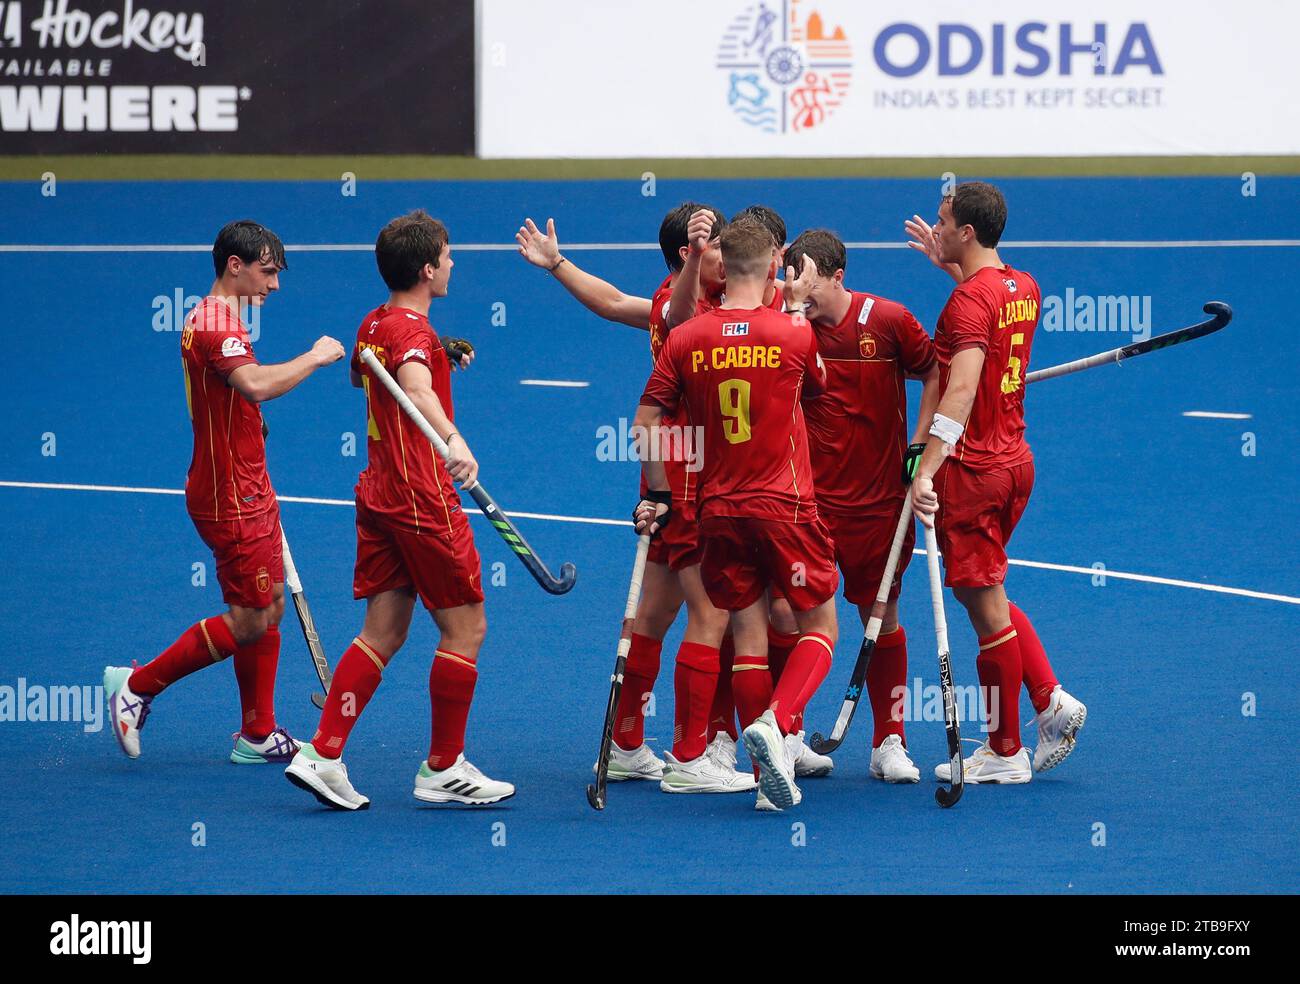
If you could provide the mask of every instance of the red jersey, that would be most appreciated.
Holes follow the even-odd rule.
[[[275,497],[266,468],[263,421],[258,404],[251,402],[228,383],[229,374],[242,365],[257,364],[248,332],[238,314],[219,298],[207,296],[186,319],[181,341],[186,398],[194,436],[194,449],[186,483],[186,506],[192,518],[211,521],[234,521],[260,515],[275,506]]]
[[[694,425],[703,428],[703,461],[698,496],[700,520],[715,516],[750,517],[800,523],[813,522],[817,517],[805,427],[799,401],[805,384],[810,392],[820,392],[826,380],[812,328],[766,308],[747,310],[713,309],[678,326],[670,333],[640,401],[671,412],[683,407]]]
[[[442,460],[429,441],[360,359],[362,349],[371,349],[381,363],[395,379],[401,366],[414,360],[427,366],[432,376],[432,387],[449,419],[454,419],[450,385],[450,365],[445,351],[425,316],[404,308],[390,308],[386,303],[367,314],[359,326],[351,367],[361,375],[367,399],[368,463],[356,486],[356,502],[402,529],[417,533],[450,532],[452,515],[461,509],[460,499]]]
[[[693,440],[685,429],[690,426],[690,417],[684,409],[679,408],[674,412],[665,414],[663,422],[665,427],[681,429],[668,432],[660,445],[670,490],[676,503],[681,504],[693,502],[696,496],[699,475],[698,460],[700,449],[686,442]],[[668,337],[667,318],[672,292],[672,276],[663,281],[652,297],[649,324],[652,364],[657,361]],[[697,302],[697,315],[710,309],[711,304],[702,296]]]
[[[851,303],[842,321],[832,328],[814,327],[827,375],[826,393],[804,404],[818,507],[825,513],[844,514],[883,504],[894,505],[905,492],[901,479],[902,462],[908,443],[905,376],[926,374],[935,362],[934,344],[924,329],[902,304],[874,295],[853,291]]]
[[[1033,459],[1024,435],[1024,382],[1041,304],[1040,288],[1029,274],[1008,267],[984,267],[956,286],[939,317],[934,343],[942,370],[942,386],[946,391],[952,358],[964,349],[979,348],[986,354],[975,399],[964,433],[955,448],[954,457],[972,470],[983,471],[1016,465]]]

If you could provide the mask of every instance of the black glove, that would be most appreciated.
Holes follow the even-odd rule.
[[[914,443],[909,446],[904,457],[902,471],[902,478],[904,486],[910,486],[916,474],[920,460],[926,447],[926,443]]]
[[[443,346],[447,354],[452,369],[462,368],[461,361],[465,356],[474,354],[474,348],[470,342],[466,340],[446,337],[442,339]]]
[[[652,536],[656,535],[661,532],[668,522],[672,514],[672,499],[670,491],[658,491],[650,490],[645,493],[638,502],[633,512],[634,525],[639,511],[647,504],[658,505],[662,504],[667,507],[663,514],[658,514],[655,520],[659,528]]]

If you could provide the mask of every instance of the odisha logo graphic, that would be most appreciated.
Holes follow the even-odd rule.
[[[731,23],[719,44],[717,66],[728,81],[727,102],[740,121],[769,133],[803,131],[822,124],[843,101],[852,76],[852,49],[841,27],[824,24],[821,14],[812,8],[813,0],[761,0],[748,6]]]

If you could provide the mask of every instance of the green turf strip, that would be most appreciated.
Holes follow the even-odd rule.
[[[1087,158],[905,158],[603,159],[481,160],[465,157],[408,156],[54,155],[0,157],[0,181],[37,181],[48,171],[61,180],[340,180],[346,171],[360,180],[642,180],[647,171],[659,179],[687,178],[938,177],[949,171],[961,176],[1238,176],[1247,171],[1268,175],[1300,175],[1300,157],[1109,157]]]

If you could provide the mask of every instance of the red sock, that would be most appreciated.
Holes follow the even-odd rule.
[[[1020,646],[1023,682],[1036,711],[1041,713],[1048,707],[1053,689],[1059,685],[1042,644],[1027,615],[1013,603],[1009,603],[1010,617],[1017,634]]]
[[[451,767],[463,750],[466,726],[477,677],[476,660],[439,648],[430,670],[429,685],[432,709],[432,734],[428,762],[430,769],[441,770]]]
[[[389,659],[358,637],[344,653],[335,669],[318,728],[311,743],[320,755],[330,758],[340,757],[351,730],[381,681],[383,671]]]
[[[737,655],[734,659],[732,678],[732,689],[741,730],[748,727],[767,709],[771,701],[773,685],[767,658],[763,657]],[[758,779],[759,771],[757,764],[752,764],[753,774]]]
[[[720,650],[719,669],[714,699],[709,722],[707,739],[711,742],[719,731],[725,732],[734,740],[739,740],[735,722],[735,703],[732,688],[732,672],[734,664],[734,637],[729,631],[724,636]]]
[[[769,644],[769,654],[768,658],[772,681],[774,686],[778,684],[783,673],[789,657],[801,636],[797,633],[789,634],[781,633],[769,624],[768,630]],[[799,713],[793,727],[796,732],[802,730],[802,712]]]
[[[654,687],[660,668],[662,641],[634,633],[631,638],[631,644],[624,671],[624,677],[615,718],[614,741],[622,750],[632,750],[644,743],[645,704]]]
[[[1009,625],[1004,629],[979,640],[980,652],[977,661],[977,668],[989,721],[990,744],[994,752],[1003,756],[1011,756],[1021,749],[1019,726],[1019,696],[1022,676],[1021,653],[1015,625]]]
[[[717,648],[698,643],[682,641],[677,654],[674,679],[675,699],[674,728],[672,753],[680,761],[688,761],[699,757],[705,751],[708,723],[714,699],[719,669],[720,652]]]
[[[215,616],[200,621],[185,631],[171,646],[145,666],[136,668],[129,679],[128,685],[134,693],[153,697],[178,680],[196,671],[228,657],[236,652],[237,648],[235,641],[223,618]]]
[[[785,668],[775,688],[770,706],[784,735],[793,732],[806,704],[828,673],[832,662],[833,645],[828,637],[817,633],[809,633],[802,636],[790,655]]]
[[[892,734],[898,735],[905,742],[903,711],[906,689],[907,657],[905,630],[900,626],[893,632],[879,637],[868,669],[866,681],[874,722],[873,747],[879,747],[885,738]]]
[[[771,700],[773,687],[767,659],[763,657],[737,655],[734,659],[732,678],[732,686],[740,727],[746,728],[766,710]]]
[[[254,740],[262,740],[275,728],[274,693],[281,638],[278,625],[271,625],[257,641],[236,651],[234,655],[234,669],[241,700],[242,714],[241,732]]]
[[[786,634],[779,631],[773,626],[769,624],[768,629],[768,663],[772,680],[774,684],[778,682],[790,655],[800,638],[799,633]]]

